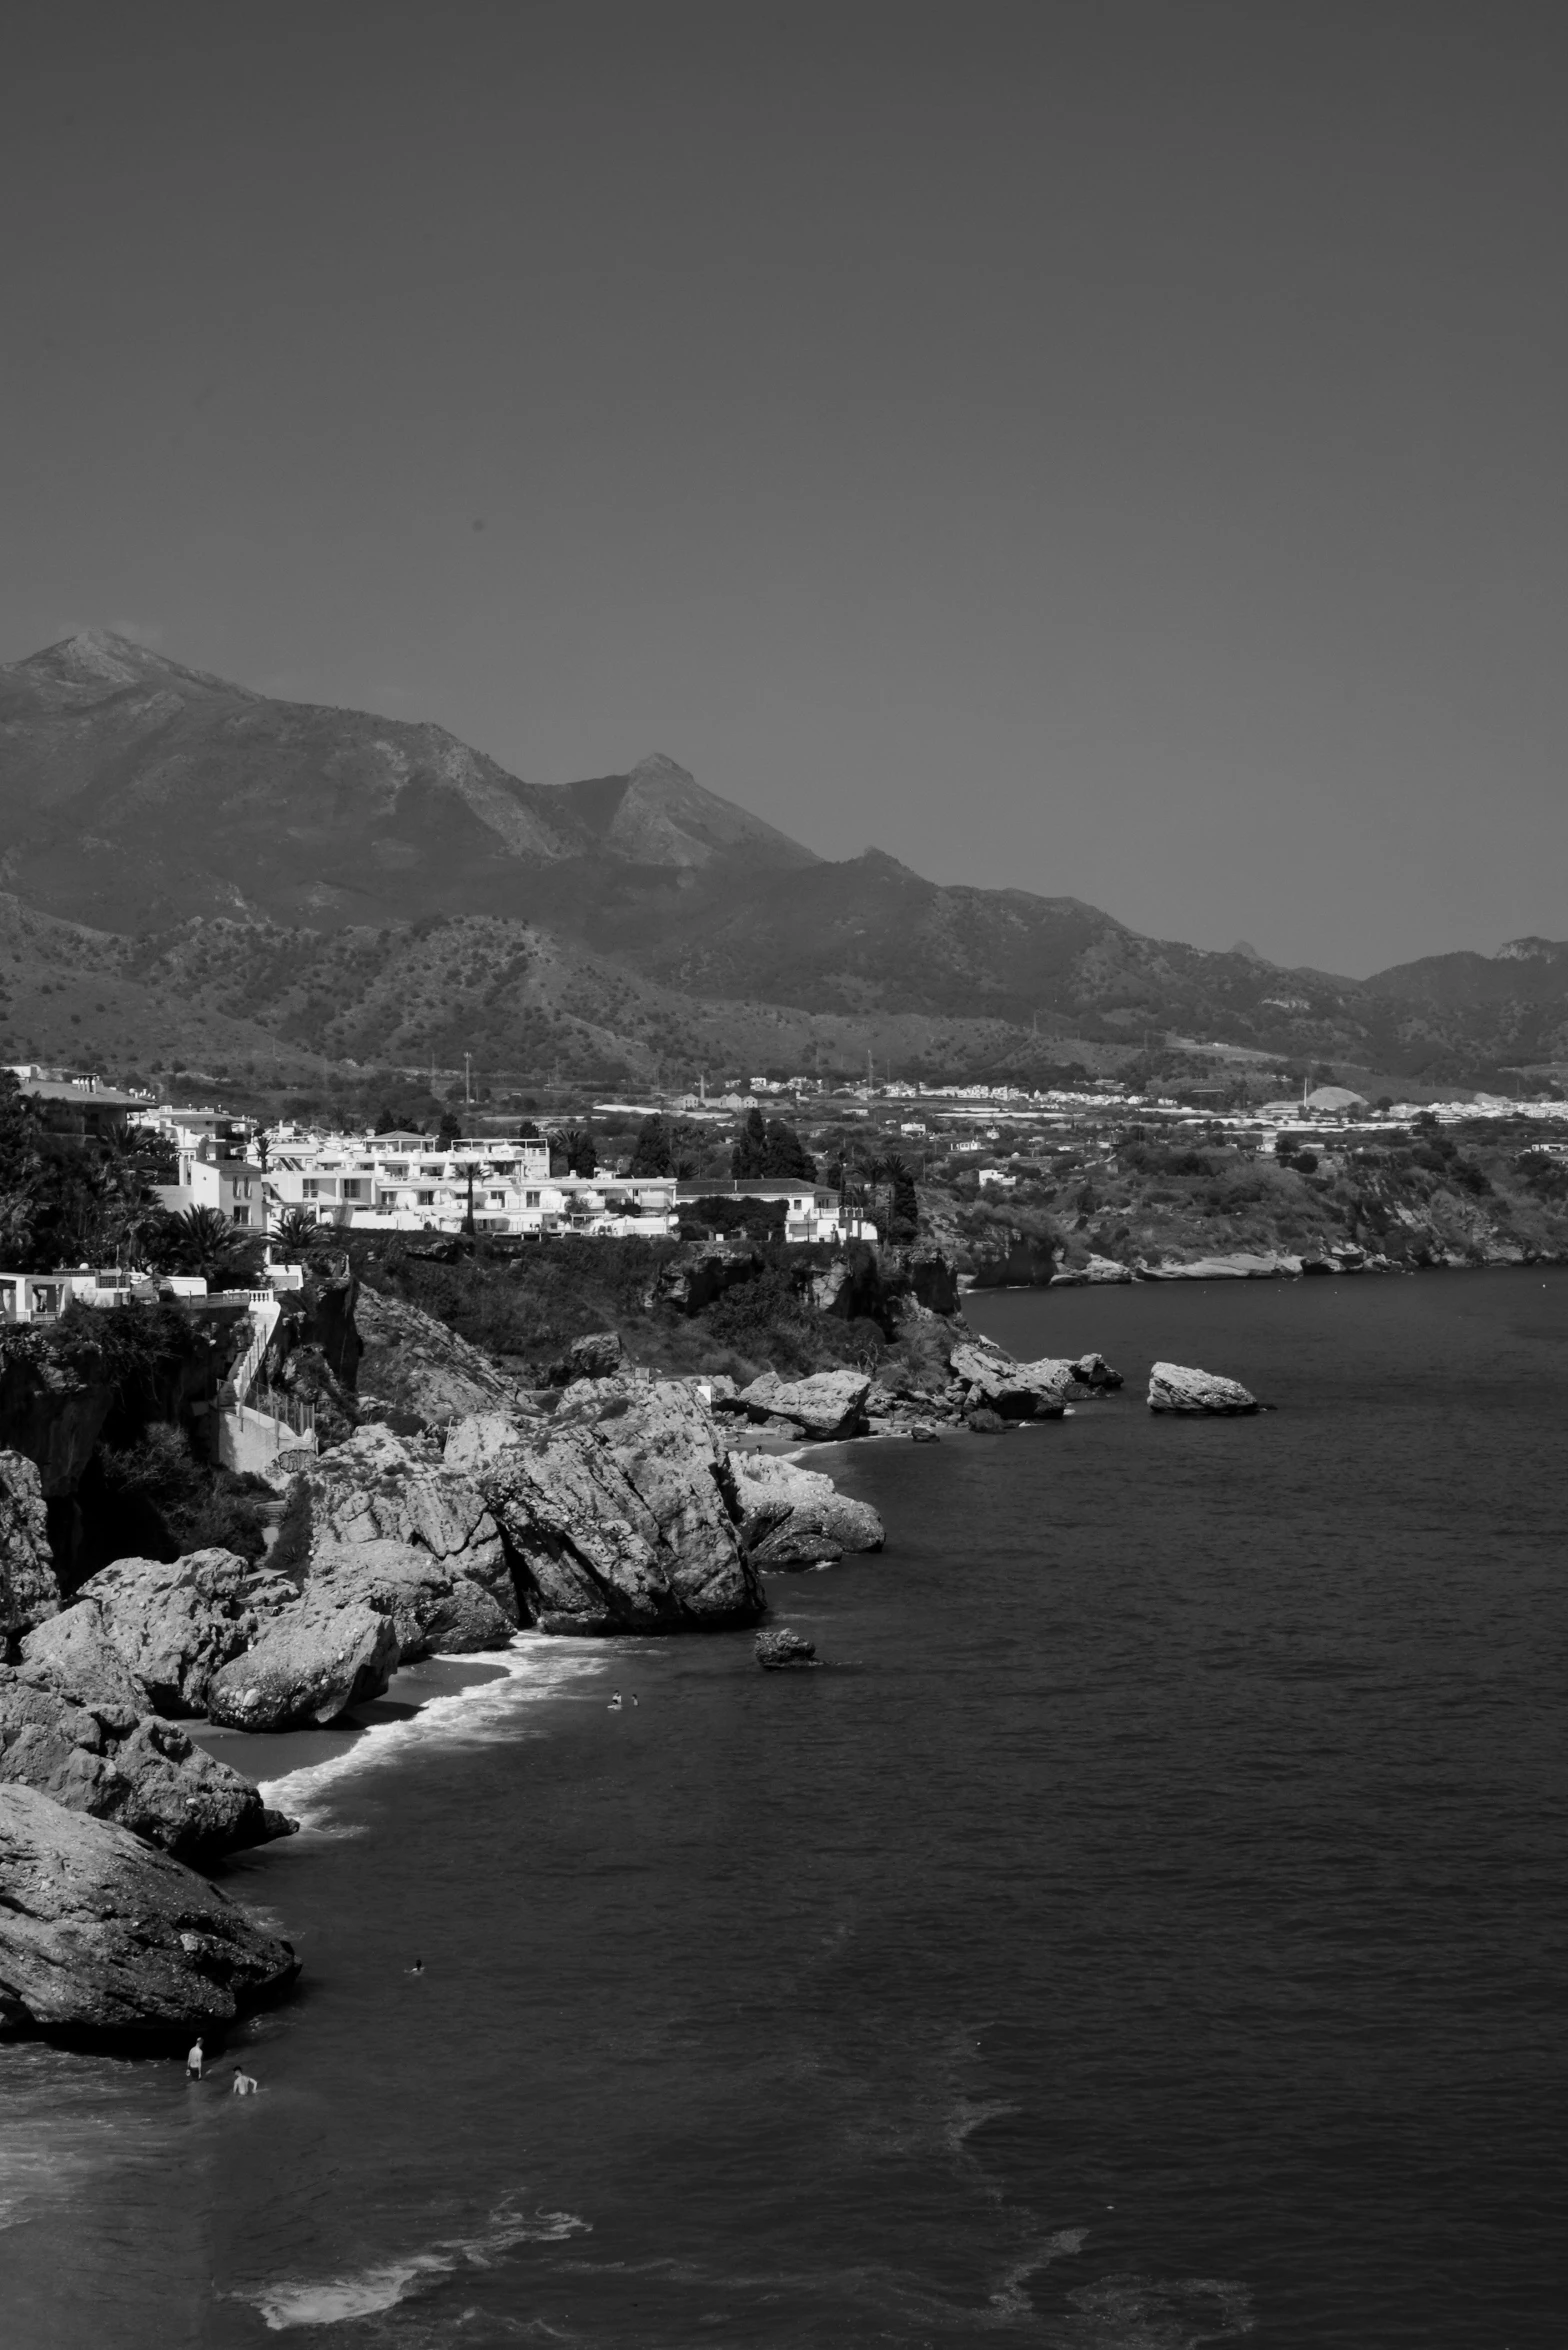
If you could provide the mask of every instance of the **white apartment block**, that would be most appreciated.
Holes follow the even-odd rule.
[[[676,1230],[674,1178],[550,1176],[547,1141],[468,1138],[440,1146],[416,1136],[279,1136],[271,1144],[266,1186],[273,1216],[296,1207],[318,1222],[356,1230],[463,1230],[471,1210],[476,1231],[541,1236],[554,1233],[664,1237]]]

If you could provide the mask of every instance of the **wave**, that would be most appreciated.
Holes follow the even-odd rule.
[[[507,2251],[524,2242],[554,2242],[591,2229],[591,2223],[571,2213],[543,2211],[525,2214],[505,2203],[492,2213],[484,2231],[474,2237],[441,2239],[428,2250],[343,2275],[315,2280],[288,2280],[239,2297],[258,2310],[269,2330],[280,2332],[304,2326],[321,2326],[368,2317],[393,2307],[429,2282],[455,2273],[464,2266],[487,2267]]]
[[[521,1707],[557,1693],[569,1681],[608,1667],[613,1658],[610,1645],[602,1641],[574,1641],[535,1632],[518,1632],[506,1650],[433,1660],[468,1665],[500,1666],[503,1677],[482,1680],[426,1701],[409,1717],[370,1725],[351,1743],[320,1762],[308,1764],[260,1786],[264,1802],[299,1817],[303,1828],[319,1831],[330,1817],[330,1808],[323,1800],[326,1790],[353,1773],[405,1757],[408,1751],[428,1744],[488,1743],[501,1731],[512,1728]]]

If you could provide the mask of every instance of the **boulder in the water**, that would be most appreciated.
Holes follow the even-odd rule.
[[[1238,1382],[1198,1369],[1158,1361],[1151,1369],[1147,1402],[1151,1412],[1175,1414],[1236,1416],[1256,1413],[1260,1409],[1256,1398]]]
[[[814,1644],[787,1627],[761,1631],[756,1638],[755,1651],[758,1664],[765,1670],[772,1671],[812,1666],[817,1663]]]
[[[154,2047],[176,2044],[192,2031],[218,2034],[238,2017],[286,1992],[300,1970],[292,1947],[175,1859],[120,1826],[67,1808],[30,1786],[0,1784],[0,2027],[11,2033],[38,2033]]]
[[[879,1514],[869,1505],[841,1494],[829,1476],[774,1454],[732,1452],[728,1464],[744,1514],[742,1532],[754,1566],[766,1571],[832,1563],[848,1552],[880,1551],[886,1535]]]

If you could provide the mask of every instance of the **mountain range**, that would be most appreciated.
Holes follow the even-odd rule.
[[[883,851],[827,861],[654,754],[625,773],[548,786],[523,781],[437,726],[282,701],[189,668],[122,637],[88,631],[0,671],[0,1050],[138,1066],[233,1066],[298,1078],[344,1060],[452,1067],[465,1049],[490,1072],[647,1081],[726,1069],[886,1067],[944,1077],[1090,1066],[1280,1063],[1439,1083],[1496,1081],[1500,1070],[1543,1070],[1568,1057],[1568,944],[1526,938],[1491,956],[1455,952],[1395,967],[1364,981],[1271,964],[1245,944],[1223,954],[1145,937],[1078,899],[930,883]]]

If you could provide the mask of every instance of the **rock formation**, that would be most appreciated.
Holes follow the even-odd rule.
[[[436,1457],[425,1439],[402,1440],[385,1427],[370,1425],[312,1463],[303,1478],[300,1505],[306,1550],[298,1564],[301,1573],[315,1578],[328,1559],[333,1580],[342,1581],[348,1551],[365,1544],[390,1544],[423,1551],[436,1573],[430,1580],[448,1594],[462,1577],[478,1586],[489,1607],[461,1597],[451,1616],[452,1623],[493,1624],[497,1616],[515,1629],[519,1612],[511,1568],[498,1526],[478,1486],[457,1467]]]
[[[773,1454],[734,1452],[729,1462],[745,1513],[741,1530],[754,1566],[766,1572],[833,1562],[848,1552],[880,1551],[885,1537],[881,1519],[871,1506],[840,1494],[829,1477]]]
[[[213,1677],[207,1695],[212,1722],[242,1730],[267,1731],[331,1722],[350,1707],[383,1694],[399,1658],[394,1617],[353,1598],[337,1606],[330,1595],[307,1590],[297,1605],[273,1616],[254,1645]]]
[[[755,1643],[755,1652],[758,1664],[767,1671],[814,1666],[817,1662],[814,1644],[790,1629],[781,1627],[759,1633]]]
[[[1007,1419],[1062,1417],[1069,1394],[1079,1393],[1073,1364],[1063,1359],[1045,1358],[1032,1363],[1018,1363],[989,1341],[979,1339],[954,1345],[949,1358],[952,1377],[966,1389],[962,1404],[968,1418],[981,1409]]]
[[[171,1719],[204,1715],[210,1678],[254,1639],[258,1618],[246,1594],[254,1573],[249,1563],[230,1551],[214,1547],[167,1562],[131,1557],[116,1561],[85,1582],[69,1617],[87,1608],[97,1615],[105,1639],[145,1688],[153,1710]]]
[[[789,1383],[769,1371],[743,1389],[741,1397],[753,1422],[819,1441],[833,1441],[863,1433],[865,1404],[872,1384],[868,1376],[847,1370],[821,1372]]]
[[[121,1666],[119,1679],[85,1648],[68,1665],[46,1657],[0,1671],[0,1781],[37,1790],[70,1809],[115,1822],[186,1860],[202,1863],[289,1832],[290,1822],[264,1806],[256,1785],[194,1745],[184,1730],[153,1715]],[[82,1665],[105,1674],[100,1680],[82,1678]]]
[[[478,1486],[504,1534],[531,1618],[549,1632],[673,1631],[751,1622],[766,1609],[761,1587],[743,1549],[727,1499],[722,1447],[701,1400],[683,1383],[649,1383],[640,1396],[618,1381],[569,1394],[560,1416],[531,1428],[488,1414],[457,1425],[446,1439],[445,1463]]]
[[[428,1550],[388,1537],[341,1545],[318,1545],[312,1553],[307,1591],[340,1606],[354,1600],[390,1617],[396,1634],[399,1664],[407,1664],[435,1652],[458,1653],[506,1646],[515,1631],[515,1599],[507,1585],[513,1613],[506,1613],[489,1590],[466,1574],[454,1572]]]
[[[30,1786],[0,1785],[0,2021],[6,2030],[148,2043],[198,2030],[217,2034],[241,2015],[285,1992],[300,1971],[291,1945],[257,1925],[243,1910],[167,1854],[150,1848],[127,1828],[71,1810]]]
[[[1181,1414],[1241,1415],[1258,1412],[1258,1401],[1239,1383],[1201,1370],[1158,1361],[1151,1369],[1147,1407],[1154,1412]]]
[[[38,1470],[33,1461],[16,1451],[0,1450],[0,1657],[24,1634],[57,1610],[60,1594],[47,1534],[47,1516]]]

